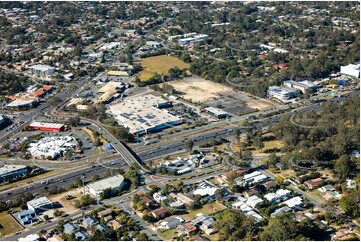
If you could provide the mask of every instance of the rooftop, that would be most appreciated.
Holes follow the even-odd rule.
[[[105,189],[110,188],[112,189],[120,187],[123,183],[124,182],[124,178],[123,176],[118,174],[119,175],[117,175],[110,177],[94,182],[87,185],[88,187],[94,190],[99,194],[100,193]]]
[[[4,165],[0,166],[0,176],[4,175],[5,174],[9,173],[23,169],[26,169],[26,166],[24,165]]]
[[[43,206],[46,206],[53,203],[48,199],[48,198],[44,196],[45,197],[42,197],[35,199],[32,200],[27,202],[28,207],[29,205],[34,208],[39,208]]]

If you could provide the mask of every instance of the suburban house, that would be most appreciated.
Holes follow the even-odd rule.
[[[147,196],[142,196],[142,199],[146,206],[149,208],[153,207],[154,208],[159,206],[157,202],[156,202],[152,199]]]
[[[263,185],[266,189],[268,191],[273,188],[276,188],[278,186],[274,181],[270,181],[263,184]]]
[[[322,180],[323,182],[322,178],[316,178],[314,179],[305,181],[304,184],[310,189],[314,189],[318,187],[320,184]]]
[[[284,204],[289,207],[289,208],[294,209],[303,205],[303,203],[302,198],[298,196],[299,197],[294,197],[290,199],[283,202],[282,204]]]
[[[187,235],[190,235],[196,232],[197,230],[197,228],[190,223],[185,223],[181,224],[181,225]]]
[[[162,203],[160,202],[165,201],[167,200],[167,196],[164,195],[159,192],[157,192],[153,194],[153,199],[158,203]]]
[[[183,223],[185,221],[182,218],[178,217],[175,217],[168,219],[163,222],[160,223],[160,225],[166,229],[172,229],[177,227]]]
[[[108,222],[107,225],[109,227],[113,228],[115,230],[123,231],[125,228],[125,226],[121,224],[118,220],[112,220]]]
[[[99,222],[97,219],[96,219],[90,216],[85,218],[84,217],[82,224],[85,229],[90,229],[94,226],[100,223]]]
[[[35,215],[34,211],[30,210],[23,210],[25,211],[21,211],[17,213],[18,215],[18,217],[22,225],[29,224],[27,223],[32,223],[33,221],[33,217],[34,219]]]
[[[326,185],[318,189],[319,191],[323,193],[335,191],[335,188],[331,185]]]
[[[80,241],[84,241],[88,239],[89,235],[84,231],[81,230],[77,232],[76,231],[75,236],[76,240]]]
[[[171,197],[176,199],[190,206],[194,204],[194,200],[181,193],[176,193],[178,194],[172,193],[170,193],[170,195]]]
[[[70,222],[71,223],[68,223],[64,224],[64,230],[63,232],[68,235],[69,235],[75,231],[79,231],[80,230],[79,226],[75,224]]]
[[[98,212],[98,216],[101,218],[104,218],[104,221],[108,222],[109,221],[113,220],[112,211],[111,209],[108,209]]]
[[[289,212],[293,210],[291,209],[287,206],[283,206],[285,207],[282,207],[278,209],[275,210],[271,215],[271,217],[277,217]]]
[[[161,219],[167,216],[169,212],[168,209],[162,207],[157,209],[156,209],[151,212],[152,215],[157,219]]]

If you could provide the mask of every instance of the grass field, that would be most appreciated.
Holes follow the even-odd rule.
[[[0,237],[3,237],[1,236],[12,234],[23,229],[15,220],[11,215],[6,212],[2,212],[1,214],[0,212],[0,223],[2,227],[0,229]]]
[[[141,81],[145,82],[151,78],[155,73],[163,74],[167,74],[169,69],[176,66],[180,69],[188,68],[191,66],[190,65],[174,57],[165,55],[159,55],[161,56],[156,56],[142,59],[139,63],[142,65],[143,69],[140,73],[139,77]]]
[[[187,216],[190,220],[196,218],[196,214],[201,213],[206,214],[210,214],[221,211],[225,209],[225,207],[217,201],[212,203],[204,205],[201,209],[194,210],[190,210],[187,215]]]
[[[179,233],[173,233],[177,231],[177,229],[175,228],[173,229],[172,229],[165,231],[161,232],[160,230],[157,231],[159,236],[163,239],[169,241],[170,239],[171,241],[173,237],[177,237],[177,234]]]

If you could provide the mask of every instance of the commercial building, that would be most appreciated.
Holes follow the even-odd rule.
[[[315,83],[311,81],[306,81],[298,82],[291,80],[289,80],[284,82],[284,85],[290,88],[293,88],[299,90],[303,93],[307,92],[308,90],[315,91],[318,87]]]
[[[47,137],[43,138],[36,142],[32,142],[29,144],[29,148],[27,150],[34,158],[43,159],[49,159],[49,158],[53,159],[63,155],[64,152],[71,150],[75,150],[78,144],[78,143],[74,137],[69,136],[57,137]]]
[[[229,116],[230,116],[230,114],[218,108],[212,107],[209,107],[205,108],[205,111],[213,116],[214,116],[218,118],[225,118]]]
[[[178,173],[179,175],[187,173],[192,171],[193,170],[189,167],[182,169],[177,171],[177,175]]]
[[[124,125],[134,135],[136,134],[141,135],[150,132],[155,132],[161,130],[165,128],[172,127],[183,122],[183,120],[177,117],[170,114],[167,110],[162,110],[158,107],[164,107],[171,106],[172,102],[150,94],[141,94],[135,96],[129,97],[123,100],[123,102],[110,106],[108,112],[114,116],[117,120],[119,124]]]
[[[169,41],[178,40],[179,44],[184,45],[188,45],[194,43],[200,42],[208,39],[209,37],[208,35],[202,34],[198,34],[194,32],[193,33],[189,33],[181,35],[177,35],[168,37],[168,39]]]
[[[130,76],[130,72],[128,71],[124,71],[125,70],[121,71],[108,71],[107,74],[109,76],[121,76],[128,77]]]
[[[31,74],[35,76],[40,78],[43,77],[48,77],[52,75],[55,75],[55,68],[47,65],[34,65],[29,68]]]
[[[37,198],[27,202],[27,204],[28,210],[32,211],[36,214],[37,214],[42,211],[46,211],[46,210],[54,208],[52,203],[48,198],[44,196],[44,197]]]
[[[102,192],[106,189],[110,188],[112,193],[120,190],[123,188],[124,184],[124,178],[123,176],[118,174],[119,175],[117,175],[100,180],[89,184],[87,186],[91,194],[97,197],[99,197]]]
[[[282,101],[285,101],[290,99],[295,98],[299,95],[299,92],[295,89],[287,87],[271,86],[268,89],[268,95],[271,97],[273,97]]]
[[[360,78],[360,63],[358,62],[359,63],[351,64],[350,64],[346,66],[341,66],[340,71],[341,74],[343,74],[351,76],[356,78]]]
[[[66,106],[67,108],[73,105],[76,106],[81,104],[86,100],[83,98],[72,98],[68,103]]]
[[[0,168],[0,183],[2,183],[10,180],[11,179],[21,176],[28,173],[28,170],[26,166],[24,165],[1,165]]]
[[[125,87],[124,83],[120,82],[109,82],[97,91],[102,94],[102,95],[97,98],[96,103],[108,103],[115,98],[119,97],[121,92],[123,92],[125,88]]]
[[[27,99],[17,99],[6,105],[7,108],[17,110],[22,110],[29,109],[35,107],[36,107],[39,102],[38,99],[34,98],[31,98]]]
[[[37,122],[32,122],[29,126],[29,128],[33,130],[50,131],[57,132],[64,131],[68,130],[69,127],[67,125],[55,123]]]

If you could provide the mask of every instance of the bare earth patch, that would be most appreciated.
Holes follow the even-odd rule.
[[[189,77],[179,81],[174,81],[168,82],[178,91],[183,93],[182,98],[186,99],[190,99],[194,102],[204,102],[212,100],[218,98],[222,94],[226,94],[232,92],[232,88],[217,83],[200,78],[196,77]]]
[[[273,107],[275,105],[271,105],[270,103],[260,100],[255,100],[257,101],[252,101],[247,103],[247,107],[254,109],[263,110],[268,109]]]

